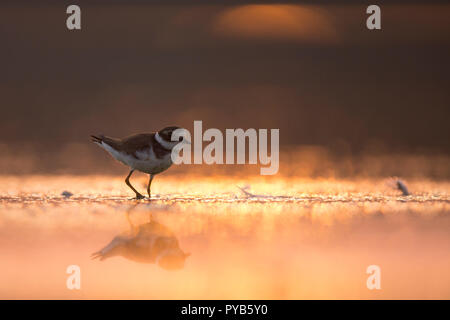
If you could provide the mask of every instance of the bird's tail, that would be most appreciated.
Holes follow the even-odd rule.
[[[97,136],[93,135],[89,136],[91,137],[91,141],[98,144],[101,144],[104,138],[104,136],[102,135]]]
[[[98,259],[101,261],[108,258],[119,254],[119,253],[122,249],[124,245],[126,245],[128,238],[123,237],[119,236],[116,236],[109,244],[100,250],[96,252],[95,252],[91,255],[91,259]]]
[[[98,135],[91,135],[91,141],[97,144],[102,147],[104,146],[104,144],[108,145],[114,148],[114,149],[118,149],[119,148],[121,143],[120,140],[105,136],[102,134]]]
[[[95,259],[99,259],[101,261],[105,259],[105,257],[101,251],[98,251],[96,252],[91,255],[91,259],[93,260]]]

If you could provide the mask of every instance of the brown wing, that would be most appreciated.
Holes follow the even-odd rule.
[[[121,140],[120,143],[119,150],[128,154],[133,155],[139,150],[148,149],[152,143],[154,135],[154,133],[145,133],[143,134],[138,134],[127,137]]]
[[[168,154],[170,154],[171,150],[164,148],[155,138],[155,133],[149,133],[145,134],[137,134],[126,138],[122,140],[121,145],[121,149],[122,151],[135,156],[135,152],[141,150],[146,149],[150,146],[157,158],[161,159]]]
[[[121,140],[101,135],[97,136],[91,136],[92,141],[98,143],[104,142],[112,147],[116,150],[136,157],[136,152],[142,150],[146,149],[151,148],[155,154],[157,158],[161,158],[172,152],[168,149],[164,148],[161,144],[156,141],[155,137],[155,133],[144,133],[142,134],[136,134],[125,138]]]

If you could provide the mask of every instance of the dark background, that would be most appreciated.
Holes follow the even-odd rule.
[[[240,1],[224,5],[217,1],[210,5],[205,1],[183,2],[139,1],[43,2],[39,4],[17,1],[0,3],[0,91],[1,95],[0,146],[7,153],[57,152],[69,143],[88,144],[89,133],[101,133],[119,137],[138,132],[153,131],[173,123],[190,129],[194,120],[203,120],[204,128],[280,128],[280,146],[303,145],[320,145],[335,151],[356,153],[371,150],[383,152],[422,152],[449,155],[450,73],[450,5],[438,2],[382,4],[382,31],[366,30],[366,6],[354,1],[331,5],[324,1],[316,7],[306,3],[259,6]],[[82,31],[69,31],[66,27],[66,6],[79,3],[82,11]]]

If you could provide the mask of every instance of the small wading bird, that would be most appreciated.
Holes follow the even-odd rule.
[[[178,141],[171,141],[172,133],[180,127],[171,126],[163,129],[155,133],[146,133],[133,135],[123,139],[117,139],[101,135],[95,136],[91,136],[92,141],[107,151],[113,157],[117,160],[130,167],[131,169],[125,180],[126,184],[136,193],[136,199],[142,199],[145,197],[137,191],[131,184],[129,180],[135,170],[141,171],[150,175],[147,190],[148,196],[151,197],[151,184],[155,175],[166,170],[172,165],[171,154],[173,147],[181,142],[182,138]]]
[[[140,263],[154,263],[166,270],[175,270],[184,268],[185,260],[191,253],[186,253],[181,250],[179,243],[172,231],[165,226],[151,219],[150,222],[136,226],[132,222],[127,212],[127,219],[130,225],[130,230],[115,237],[110,243],[100,250],[91,255],[92,259],[104,260],[111,257],[117,256],[121,256],[133,261]]]

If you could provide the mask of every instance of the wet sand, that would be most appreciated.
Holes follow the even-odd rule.
[[[121,176],[2,176],[0,180],[0,298],[63,299],[121,298],[128,299],[342,299],[450,298],[450,183],[422,180],[407,181],[411,196],[403,196],[382,179],[324,180],[319,179],[242,177],[162,176],[154,180],[152,200],[131,201],[132,194],[125,185]],[[152,243],[163,239],[155,254],[145,263],[121,256],[113,256],[101,261],[90,257],[124,232],[133,239],[147,239]],[[189,254],[180,269],[170,271],[151,259],[175,244],[184,253]],[[381,290],[368,290],[366,269],[370,264],[381,267]],[[81,270],[81,290],[69,290],[66,286],[68,265],[78,265]],[[144,193],[146,179],[138,176],[133,183]],[[250,185],[246,194],[236,186]],[[60,195],[66,190],[72,193],[71,198]],[[149,223],[159,224],[157,229],[148,229]],[[148,253],[135,250],[133,254],[140,255]]]

